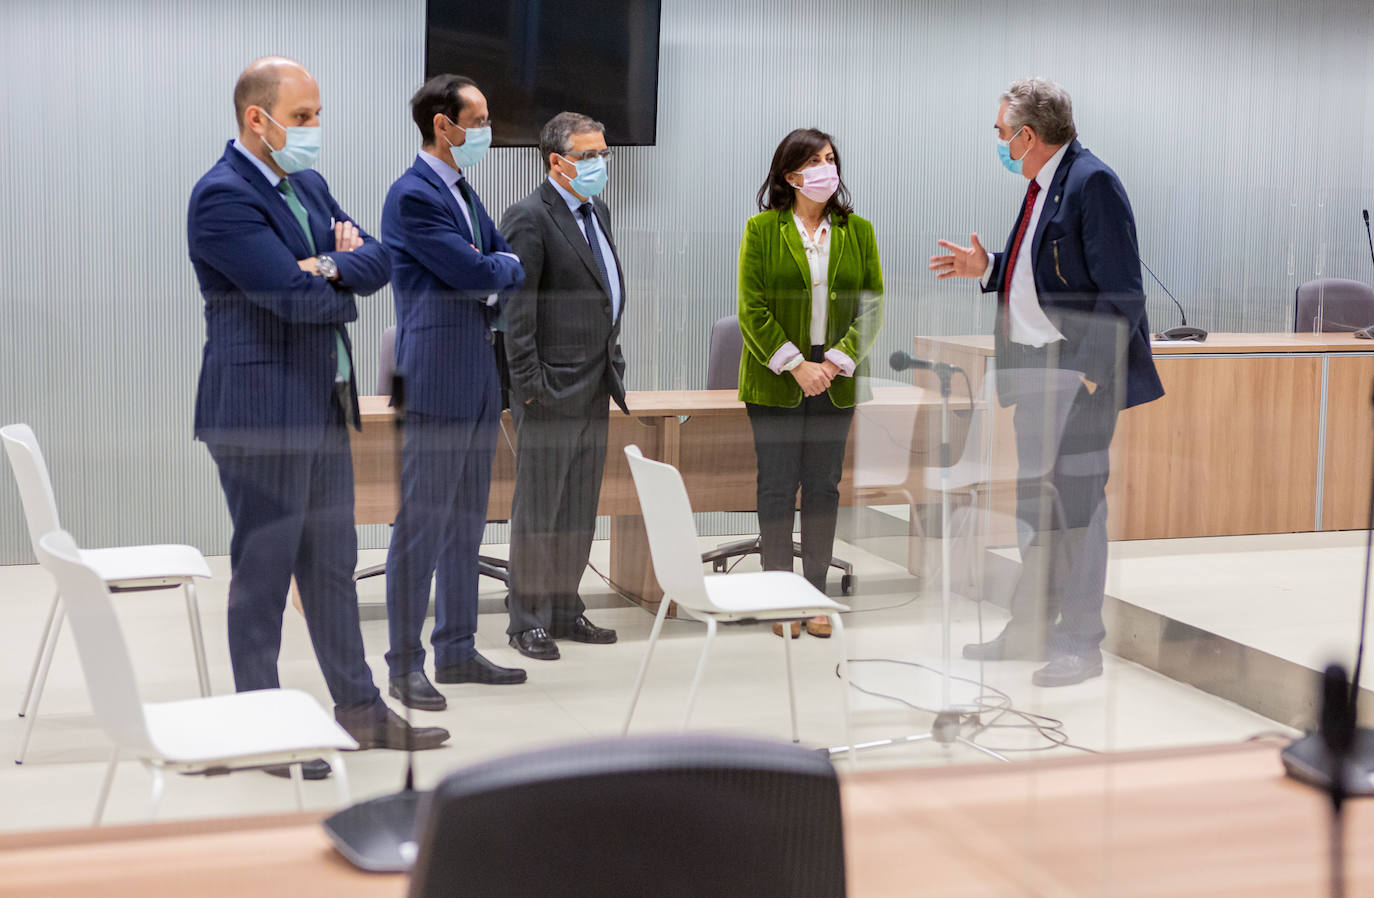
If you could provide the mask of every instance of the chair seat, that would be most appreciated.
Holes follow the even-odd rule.
[[[808,617],[850,610],[848,606],[832,601],[800,575],[784,571],[769,571],[715,575],[704,578],[705,586],[711,600],[721,611],[696,610],[679,605],[696,616],[710,616],[720,620],[739,620],[746,619],[773,620]]]
[[[298,690],[268,689],[228,695],[143,705],[151,741],[162,759],[175,764],[209,764],[227,759],[242,762],[236,766],[250,766],[253,758],[296,753],[355,749],[359,746],[312,696]]]
[[[170,544],[90,549],[80,549],[81,560],[93,568],[106,583],[116,585],[133,581],[165,581],[172,583],[194,578],[210,578],[212,574],[201,552],[192,546]]]

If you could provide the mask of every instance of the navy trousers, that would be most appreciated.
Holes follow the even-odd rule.
[[[476,652],[474,642],[478,613],[478,558],[485,527],[492,465],[500,421],[500,395],[494,367],[486,383],[474,387],[481,399],[476,417],[456,420],[411,412],[406,416],[402,465],[402,495],[387,558],[387,603],[391,647],[386,656],[391,677],[422,669],[426,658],[420,635],[429,603],[431,577],[435,583],[435,625],[431,638],[436,668],[451,666],[470,659]]]
[[[228,640],[236,690],[241,691],[279,687],[277,663],[280,650],[282,621],[292,575],[296,578],[312,644],[333,701],[338,708],[384,707],[365,659],[356,592],[352,578],[357,558],[352,460],[343,412],[339,409],[313,449],[286,451],[209,443],[233,524],[228,612]]]

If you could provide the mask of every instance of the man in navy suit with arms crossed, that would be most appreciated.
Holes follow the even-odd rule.
[[[365,659],[352,572],[357,562],[353,484],[348,425],[359,426],[357,391],[346,324],[358,317],[355,296],[372,294],[388,282],[388,253],[338,206],[321,176],[310,169],[320,146],[320,94],[314,78],[297,62],[271,56],[251,63],[236,83],[234,99],[239,135],[193,190],[188,211],[188,248],[204,299],[207,335],[195,409],[195,433],[214,459],[233,523],[228,619],[230,653],[237,691],[277,687],[282,618],[292,575],[297,580],[310,637],[335,706],[335,718],[365,748],[436,748],[450,735],[441,728],[411,728],[384,704]],[[307,778],[327,777],[330,767],[320,758],[306,765]],[[288,776],[286,767],[267,771]]]
[[[1042,78],[1015,81],[1002,97],[996,123],[1003,166],[1030,181],[1004,252],[989,255],[974,233],[969,248],[939,240],[949,254],[931,257],[930,267],[941,277],[980,278],[984,292],[996,292],[999,301],[994,337],[1000,403],[1015,404],[1013,423],[1023,471],[1017,514],[1021,522],[1022,573],[1011,601],[1012,620],[994,640],[964,647],[964,657],[981,660],[1049,660],[1031,679],[1039,686],[1069,686],[1103,673],[1100,643],[1105,634],[1101,613],[1107,561],[1106,496],[1108,453],[1119,410],[1154,400],[1164,395],[1150,349],[1135,225],[1126,191],[1114,172],[1078,142],[1070,97],[1062,87]],[[1048,432],[1047,384],[1057,372],[1069,372],[1072,398],[1062,436]],[[1035,477],[1044,448],[1052,448],[1055,460],[1049,478],[1057,502],[1048,501]]]
[[[412,115],[423,141],[414,163],[390,188],[383,209],[381,235],[390,253],[397,315],[396,368],[403,379],[406,422],[401,481],[402,495],[387,561],[387,601],[390,632],[389,692],[414,709],[443,710],[447,701],[425,674],[421,631],[434,577],[436,618],[431,640],[438,683],[516,684],[526,681],[525,670],[497,666],[476,651],[478,563],[502,404],[494,335],[505,293],[523,283],[523,269],[466,178],[466,171],[481,161],[492,139],[486,99],[470,78],[443,74],[427,81],[411,99]]]

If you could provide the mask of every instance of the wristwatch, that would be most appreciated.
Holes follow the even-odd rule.
[[[326,279],[331,281],[336,280],[339,276],[339,269],[337,264],[330,256],[321,254],[315,257],[318,273]]]

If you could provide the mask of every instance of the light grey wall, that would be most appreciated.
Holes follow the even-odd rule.
[[[1082,140],[1118,170],[1134,202],[1144,256],[1203,326],[1216,330],[1282,330],[1290,326],[1293,289],[1312,275],[1371,277],[1358,210],[1371,204],[1370,40],[1374,6],[1362,0],[1162,0],[1050,0],[956,4],[926,0],[854,0],[842,5],[796,0],[664,0],[658,147],[621,150],[607,191],[630,284],[626,345],[632,389],[692,387],[703,381],[709,322],[733,309],[737,242],[774,144],[793,126],[815,124],[836,134],[858,211],[876,224],[888,291],[888,321],[877,351],[907,347],[910,334],[986,331],[991,311],[965,286],[931,280],[924,263],[940,235],[965,240],[972,229],[1000,247],[1024,188],[996,162],[991,130],[998,95],[1010,78],[1035,72],[1057,78],[1073,92]],[[411,159],[417,144],[405,102],[422,77],[423,0],[239,0],[231,4],[9,0],[0,7],[0,120],[5,154],[0,169],[0,422],[29,421],[46,446],[65,525],[86,545],[175,540],[226,552],[229,528],[212,466],[189,432],[203,330],[198,296],[185,248],[184,217],[188,191],[233,135],[231,84],[246,60],[277,52],[304,60],[322,83],[326,135],[320,167],[346,210],[375,229],[386,187]],[[540,175],[532,150],[497,150],[472,176],[494,213],[531,189]],[[394,314],[386,292],[364,301],[353,331],[365,383],[375,377],[377,339]],[[0,475],[0,563],[31,560],[12,479]],[[1149,283],[1151,317],[1162,326],[1176,322],[1169,301]],[[363,545],[384,545],[384,528],[363,528]]]

